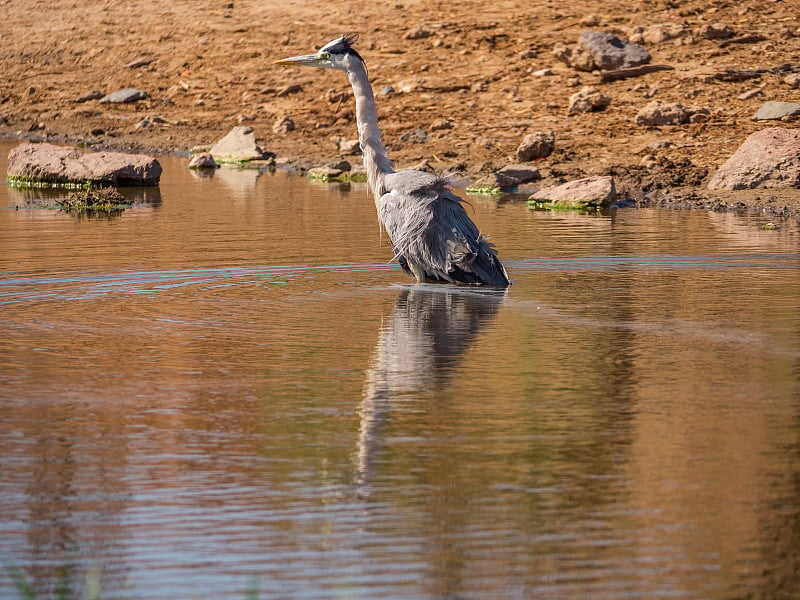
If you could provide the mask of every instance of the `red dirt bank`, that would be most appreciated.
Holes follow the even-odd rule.
[[[654,1],[633,6],[595,1],[580,2],[479,0],[451,3],[422,0],[366,5],[357,1],[320,2],[241,0],[200,4],[186,0],[114,0],[79,5],[38,0],[4,1],[0,43],[4,76],[0,82],[0,134],[82,142],[91,146],[173,152],[213,143],[238,123],[253,127],[264,149],[303,164],[320,164],[338,158],[332,137],[355,138],[352,103],[346,78],[337,72],[273,66],[273,59],[307,52],[348,30],[362,33],[358,47],[367,62],[376,91],[390,84],[399,92],[378,98],[385,142],[399,167],[426,160],[437,171],[465,168],[472,176],[513,162],[515,150],[526,132],[554,130],[557,151],[538,165],[552,182],[590,174],[613,172],[633,193],[645,188],[671,202],[676,187],[699,186],[679,195],[679,202],[718,201],[788,208],[795,215],[800,204],[797,190],[708,196],[701,185],[750,133],[775,123],[753,122],[750,117],[765,100],[797,101],[800,91],[784,82],[784,74],[768,70],[800,59],[800,4],[795,1]],[[598,73],[575,72],[552,56],[556,42],[574,43],[586,26],[630,38],[633,27],[657,24],[682,24],[687,33],[663,42],[643,43],[656,62],[675,69],[603,84]],[[653,98],[711,108],[705,121],[670,127],[646,127],[634,124],[635,114]],[[603,112],[566,116],[567,99],[583,85],[597,85],[612,101]],[[93,90],[108,93],[128,86],[146,90],[149,98],[128,106],[75,101]],[[698,32],[714,22],[729,26],[737,41],[706,38]],[[766,70],[750,78],[728,81],[714,77],[729,70]],[[430,134],[427,143],[401,142],[402,134],[420,126]],[[287,115],[297,127],[287,133],[273,133],[273,125]],[[658,164],[647,169],[638,166],[644,155],[654,154]],[[756,87],[762,91],[746,101],[737,96]],[[444,119],[453,126],[447,130],[430,127]],[[550,68],[552,76],[535,73]]]

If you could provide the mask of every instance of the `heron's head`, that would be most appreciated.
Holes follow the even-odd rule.
[[[353,57],[363,61],[360,56],[352,46],[358,37],[357,34],[348,34],[330,41],[313,54],[304,55],[287,58],[276,61],[274,64],[307,66],[331,69],[346,70],[348,60]]]

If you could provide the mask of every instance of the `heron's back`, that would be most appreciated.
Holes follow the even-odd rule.
[[[465,211],[462,200],[447,188],[446,180],[421,171],[402,171],[385,176],[386,193],[378,201],[379,216],[390,237],[398,259],[405,269],[416,273],[415,267],[422,268],[428,280],[507,286],[510,282],[493,246],[479,231]]]

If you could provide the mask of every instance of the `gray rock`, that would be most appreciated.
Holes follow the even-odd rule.
[[[738,189],[800,187],[800,129],[767,128],[750,135],[735,152],[717,171],[708,184],[709,189]]]
[[[94,90],[96,91],[91,91],[84,94],[78,98],[73,101],[79,103],[83,103],[94,100],[99,100],[105,97],[105,95],[103,92]]]
[[[193,156],[188,165],[188,168],[193,169],[214,169],[219,168],[219,166],[214,159],[212,154],[208,152],[203,152]]]
[[[211,147],[210,152],[216,161],[222,163],[233,163],[246,162],[252,160],[257,160],[263,158],[264,153],[256,142],[255,135],[252,128],[247,126],[237,126],[232,128],[228,134]]]
[[[498,171],[489,174],[479,179],[471,186],[467,189],[476,192],[486,192],[491,190],[512,191],[518,186],[520,182],[517,178],[507,174],[502,173]]]
[[[610,176],[594,176],[567,182],[561,185],[542,189],[533,194],[529,199],[544,202],[550,202],[572,206],[609,206],[616,198],[615,180]]]
[[[387,85],[382,88],[376,93],[376,96],[381,97],[397,93],[394,87],[390,85]]]
[[[343,155],[357,155],[361,154],[361,149],[359,139],[348,139],[334,135],[331,139],[336,145],[339,152]]]
[[[688,123],[692,113],[686,108],[679,103],[667,103],[660,100],[654,100],[640,110],[635,119],[636,124],[653,126],[676,125]]]
[[[585,30],[580,34],[579,44],[591,57],[596,67],[602,70],[609,70],[636,66],[650,62],[651,56],[642,46],[611,34],[590,30]]]
[[[592,112],[603,110],[610,104],[611,98],[601,93],[597,88],[590,86],[586,86],[576,93],[570,96],[568,108],[568,114],[572,114]]]
[[[767,101],[759,109],[751,118],[753,120],[775,120],[795,115],[800,114],[800,104],[787,102]]]
[[[12,183],[25,184],[47,183],[57,185],[96,183],[117,186],[153,186],[158,185],[162,170],[158,161],[151,156],[106,151],[91,153],[82,153],[78,148],[57,146],[46,143],[24,143],[12,149],[8,156],[8,176]]]
[[[555,148],[555,134],[551,131],[546,132],[537,132],[526,135],[516,152],[517,159],[521,161],[528,161],[548,156],[552,153]]]
[[[133,88],[126,88],[114,92],[103,97],[98,101],[101,103],[129,103],[138,101],[146,98],[147,94],[145,91]]]
[[[505,166],[498,171],[499,174],[515,178],[520,183],[526,183],[541,179],[541,175],[539,169],[535,167],[523,164],[511,164]]]
[[[342,173],[347,172],[351,172],[352,166],[350,162],[346,160],[342,160],[334,162],[325,165],[326,167],[340,171]]]

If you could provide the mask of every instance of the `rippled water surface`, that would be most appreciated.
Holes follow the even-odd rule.
[[[763,231],[759,219],[712,213],[621,209],[606,215],[534,212],[521,203],[472,199],[474,218],[498,245],[514,283],[507,293],[412,284],[394,263],[364,188],[315,184],[285,173],[221,170],[208,179],[190,174],[182,158],[162,157],[165,175],[159,191],[126,191],[138,204],[114,218],[81,217],[28,204],[43,194],[0,190],[0,597],[60,598],[158,599],[287,598],[795,598],[800,596],[800,240],[795,223]]]

